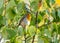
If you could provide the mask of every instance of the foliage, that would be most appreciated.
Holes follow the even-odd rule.
[[[34,43],[60,43],[60,3],[59,5],[60,1],[58,4],[58,1],[54,0],[43,0],[42,2],[42,4],[39,10],[38,8],[38,4],[39,0],[35,1],[37,0],[30,0],[31,7],[33,10],[33,12],[31,12],[31,18],[32,16],[30,24],[27,29],[28,30],[26,34],[27,34],[27,43],[32,43],[32,42],[31,39],[32,41],[34,34],[35,36]],[[6,0],[0,0],[0,31],[3,36],[6,40],[10,40],[5,42],[8,43],[23,43],[24,41],[24,29],[21,27],[16,27],[16,26],[18,22],[22,17],[25,13],[26,15],[26,11],[24,2],[23,1],[25,0],[7,0],[7,2],[3,2]],[[38,24],[38,28],[36,28],[36,23],[35,25],[36,17],[34,12],[37,12],[38,10],[38,15],[37,20]]]

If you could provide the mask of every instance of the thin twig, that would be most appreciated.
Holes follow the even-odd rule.
[[[34,43],[35,36],[37,31],[38,25],[37,27],[38,22],[37,21],[38,17],[37,19],[38,15],[38,10],[36,13],[36,19],[35,23],[36,25],[36,29],[35,33],[33,37],[32,43]]]
[[[25,29],[27,28],[23,29],[24,33],[24,38],[25,40],[24,39],[25,43],[26,43],[26,33]]]
[[[26,34],[24,34],[25,42],[26,43]]]
[[[35,36],[37,31],[38,25],[38,21],[37,23],[38,19],[37,21],[38,17],[38,10],[36,13],[36,19],[35,23],[36,25],[36,29],[35,33],[33,37],[32,43],[34,43]],[[40,0],[39,3],[38,7],[40,8],[42,3],[42,0]]]

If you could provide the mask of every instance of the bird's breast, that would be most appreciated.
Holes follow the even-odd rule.
[[[28,21],[26,17],[23,21],[24,21],[25,25],[30,25],[30,21],[29,20]]]

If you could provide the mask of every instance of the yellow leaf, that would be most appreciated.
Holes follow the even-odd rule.
[[[37,30],[38,34],[40,31],[38,28]]]
[[[56,3],[59,7],[60,5],[60,0],[56,0]]]
[[[9,26],[11,24],[11,20],[9,18],[8,22]]]
[[[42,20],[38,25],[38,26],[42,26],[44,24],[44,20]]]

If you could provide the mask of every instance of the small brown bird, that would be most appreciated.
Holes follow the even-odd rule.
[[[27,28],[25,27],[30,25],[31,18],[31,14],[29,13],[28,13],[27,14],[23,16],[19,22],[18,27],[20,24],[23,28]]]
[[[24,15],[21,19],[18,24],[18,27],[20,24],[23,28],[27,28],[25,27],[30,25],[31,18],[31,14],[30,9],[31,11],[30,4],[29,0],[24,0],[26,10],[27,14]]]

